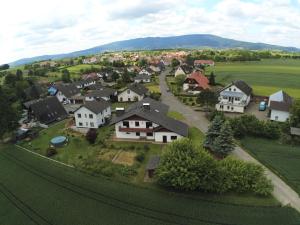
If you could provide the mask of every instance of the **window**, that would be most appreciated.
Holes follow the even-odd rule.
[[[240,101],[240,98],[238,97],[235,98],[236,101]]]
[[[93,118],[93,114],[89,114],[89,118],[92,119]]]
[[[140,132],[136,132],[136,136],[140,136]]]
[[[234,110],[234,107],[231,107],[231,110]]]
[[[123,97],[120,97],[120,102],[123,102]]]
[[[171,140],[177,140],[177,136],[171,136]]]
[[[231,91],[231,88],[229,88],[229,91]]]
[[[275,120],[277,121],[278,120],[278,116],[275,116]]]
[[[129,103],[131,100],[131,98],[128,98]]]
[[[140,126],[139,121],[136,121],[135,124],[136,127],[139,127]]]
[[[79,126],[83,126],[82,122],[79,122]]]
[[[146,122],[146,128],[152,127],[152,122]]]
[[[227,106],[228,111],[230,108],[230,106]]]
[[[90,127],[94,127],[94,123],[92,122],[90,122]]]
[[[153,133],[150,132],[148,133],[147,134],[148,137],[153,136]]]
[[[130,94],[130,90],[128,88],[127,93],[128,94]]]
[[[85,114],[85,118],[87,118],[87,114]]]
[[[129,126],[129,122],[127,121],[123,121],[123,126],[128,128]]]
[[[234,87],[233,91],[237,91],[236,90]]]
[[[88,126],[88,122],[86,122],[86,126]]]

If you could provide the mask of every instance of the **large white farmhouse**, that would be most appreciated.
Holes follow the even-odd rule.
[[[221,90],[219,94],[219,99],[218,97],[219,102],[216,105],[216,110],[220,111],[229,112],[233,112],[244,113],[245,108],[247,107],[250,102],[252,93],[252,88],[247,84],[243,81],[239,80],[233,82]]]
[[[134,140],[138,139],[147,140],[152,140],[156,142],[160,142],[164,143],[171,142],[180,138],[188,136],[188,126],[184,123],[171,118],[166,115],[168,111],[168,106],[152,99],[146,98],[139,102],[133,104],[125,112],[124,108],[117,108],[117,117],[113,119],[111,124],[115,124],[115,129],[116,137],[122,139],[130,139]]]
[[[111,108],[110,103],[104,100],[100,99],[101,100],[93,101],[88,101],[74,112],[75,122],[77,128],[97,128],[102,125],[104,125],[111,116]]]
[[[289,112],[292,105],[293,100],[288,94],[281,90],[273,94],[269,97],[268,105],[270,112],[270,120],[282,122],[285,122],[290,117],[290,113]]]
[[[118,97],[118,101],[120,102],[124,102],[139,101],[143,99],[146,95],[148,93],[148,89],[144,86],[143,85],[138,83],[134,83],[134,84],[129,85],[125,90],[120,93],[119,93]]]

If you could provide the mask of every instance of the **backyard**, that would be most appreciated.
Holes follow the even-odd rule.
[[[281,177],[289,184],[300,194],[300,166],[299,162],[300,156],[300,146],[293,146],[281,143],[277,141],[264,139],[252,138],[248,137],[241,140],[242,146],[248,151],[256,158],[272,170]]]

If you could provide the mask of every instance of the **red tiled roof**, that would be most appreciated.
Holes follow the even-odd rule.
[[[209,82],[208,78],[200,72],[199,71],[195,71],[197,72],[194,72],[185,79],[192,79],[196,81],[198,85],[204,89],[210,89]]]
[[[205,64],[210,65],[214,65],[214,61],[212,60],[195,60],[194,63],[194,65],[199,64],[204,65]]]

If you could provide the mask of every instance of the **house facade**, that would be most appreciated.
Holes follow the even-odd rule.
[[[215,64],[213,60],[195,60],[194,62],[194,66],[196,67],[207,66],[214,66]]]
[[[293,102],[293,100],[288,94],[281,90],[273,94],[269,97],[268,105],[269,109],[270,120],[275,121],[284,122],[288,120],[290,116],[290,112],[289,112]]]
[[[120,93],[119,93],[118,97],[118,101],[121,102],[126,102],[139,101],[143,99],[146,95],[148,93],[148,89],[141,84],[137,83],[136,83],[129,85],[125,90]]]
[[[89,91],[85,96],[85,101],[92,101],[99,100],[104,99],[102,100],[109,101],[115,99],[117,95],[117,91],[111,88],[105,87],[99,87],[98,89]]]
[[[182,67],[180,65],[175,72],[175,77],[179,76],[180,75],[186,75],[186,73]]]
[[[139,74],[134,78],[134,82],[137,83],[150,83],[151,81],[151,76],[150,76],[146,74]]]
[[[199,71],[196,71],[194,72],[186,78],[183,84],[183,91],[185,91],[192,94],[199,94],[201,91],[206,89],[210,89],[209,82],[208,78]]]
[[[167,143],[188,136],[188,126],[181,122],[171,118],[167,117],[165,113],[159,110],[160,106],[152,108],[151,103],[144,101],[143,104],[138,106],[139,107],[134,107],[127,111],[123,109],[119,109],[119,113],[117,110],[117,116],[112,122],[115,126],[116,137],[121,139],[144,140],[151,140],[155,142]]]
[[[59,101],[65,103],[63,104],[67,104],[72,103],[71,98],[75,96],[80,96],[80,89],[77,88],[76,85],[72,84],[60,84],[62,85],[58,85],[55,87],[57,91],[55,95]]]
[[[250,103],[252,92],[252,88],[243,81],[234,81],[219,92],[218,102],[216,105],[216,110],[221,111],[227,112],[231,112],[244,113],[245,109],[248,105]]]
[[[105,124],[107,121],[111,116],[111,108],[110,104],[103,100],[101,101],[93,101],[87,102],[74,112],[75,123],[77,128],[97,128]]]

